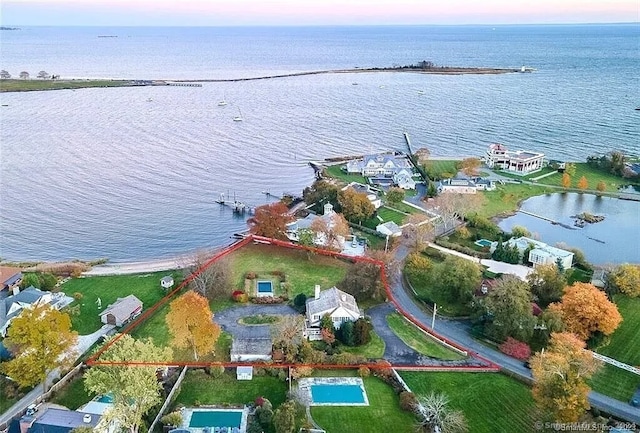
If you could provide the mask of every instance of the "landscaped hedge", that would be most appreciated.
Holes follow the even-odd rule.
[[[448,241],[442,238],[438,238],[433,242],[440,246],[472,256],[477,258],[484,259],[489,259],[491,256],[491,254],[487,252],[483,252],[475,250],[471,248],[454,243]]]

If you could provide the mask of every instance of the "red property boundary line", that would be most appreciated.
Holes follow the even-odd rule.
[[[178,366],[198,367],[215,366],[233,367],[246,366],[275,368],[306,367],[330,369],[351,369],[363,366],[374,369],[391,368],[407,370],[456,371],[495,372],[501,370],[498,365],[483,357],[450,340],[425,326],[399,304],[393,295],[389,285],[384,262],[372,258],[361,256],[350,256],[336,252],[313,247],[304,246],[285,241],[254,235],[250,235],[245,238],[228,246],[228,247],[217,253],[185,279],[182,283],[123,329],[119,334],[89,358],[85,364],[92,366],[105,365],[173,367]],[[453,347],[485,363],[485,366],[440,366],[391,364],[387,362],[377,362],[358,364],[299,364],[277,363],[270,364],[258,362],[250,363],[232,363],[210,362],[206,363],[190,362],[147,362],[134,360],[123,362],[100,361],[99,357],[122,337],[137,326],[144,320],[169,301],[177,293],[212,264],[227,255],[245,246],[250,243],[267,244],[285,248],[307,251],[356,263],[372,263],[380,268],[380,277],[388,298],[399,313],[423,331]]]

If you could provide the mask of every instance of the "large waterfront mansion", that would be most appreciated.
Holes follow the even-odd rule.
[[[505,145],[494,143],[489,146],[485,155],[485,164],[491,168],[498,168],[518,174],[525,175],[540,170],[543,166],[545,153],[517,150],[519,151],[508,151]]]

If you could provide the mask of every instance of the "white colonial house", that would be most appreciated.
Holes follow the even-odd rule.
[[[528,248],[532,247],[527,258],[532,263],[534,268],[539,265],[557,264],[559,261],[564,269],[571,269],[573,262],[574,253],[555,247],[549,245],[545,243],[524,236],[517,238],[512,238],[506,243],[510,246],[515,245],[521,255],[523,255]]]
[[[402,189],[409,190],[414,190],[416,187],[416,183],[412,176],[414,175],[410,169],[402,168],[398,172],[394,173],[393,177],[393,181],[395,185]]]
[[[340,290],[335,287],[322,291],[319,285],[315,285],[315,296],[306,300],[306,322],[305,331],[306,337],[312,340],[320,340],[320,322],[323,316],[328,315],[331,319],[335,328],[339,329],[344,322],[351,321],[355,321],[363,316],[353,296]]]
[[[519,151],[508,151],[505,145],[494,143],[489,146],[485,155],[485,164],[491,168],[497,167],[517,174],[524,175],[540,170],[543,166],[544,162],[544,153],[518,150]]]
[[[382,176],[391,177],[402,169],[406,169],[411,170],[411,165],[405,156],[401,155],[381,154],[375,155],[366,155],[363,159],[350,161],[346,164],[347,173],[354,174],[359,174],[366,177],[371,177]]]

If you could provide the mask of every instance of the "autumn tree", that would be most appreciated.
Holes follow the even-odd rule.
[[[407,257],[405,261],[405,266],[404,270],[405,274],[411,282],[415,281],[424,280],[428,277],[428,273],[432,270],[433,266],[429,258],[422,254],[418,252],[411,252]]]
[[[386,203],[391,204],[389,205],[394,205],[401,202],[403,200],[404,200],[405,193],[403,189],[395,187],[391,187],[387,192],[385,198],[386,196]]]
[[[528,282],[535,301],[542,307],[546,307],[550,303],[559,301],[563,293],[567,283],[566,279],[555,264],[537,265],[527,277]]]
[[[348,188],[338,193],[338,201],[342,209],[343,214],[347,220],[360,223],[372,217],[375,211],[375,207],[368,198],[367,194],[363,192],[359,192],[352,188]]]
[[[603,193],[606,189],[606,185],[604,181],[599,181],[596,187],[596,190],[601,193],[602,191]]]
[[[566,163],[565,166],[564,173],[565,173],[572,177],[575,175],[577,168],[575,164],[576,163]]]
[[[339,248],[340,240],[341,237],[343,241],[350,232],[348,224],[345,218],[341,214],[333,213],[329,216],[314,219],[310,227],[314,234],[324,241],[324,246],[331,248]]]
[[[275,412],[273,417],[273,421],[276,433],[293,433],[295,430],[295,422],[296,406],[294,400],[289,400],[282,404],[278,408]]]
[[[104,415],[108,421],[116,420],[120,427],[131,433],[137,433],[142,422],[142,418],[149,410],[162,402],[160,391],[162,387],[156,376],[157,367],[150,363],[163,363],[172,358],[172,352],[170,348],[157,348],[151,339],[143,340],[137,340],[126,334],[121,336],[100,356],[100,361],[115,364],[94,366],[84,374],[85,387],[91,395],[110,394],[113,398],[113,408]],[[130,364],[131,361],[146,362],[150,365]]]
[[[640,296],[640,265],[627,263],[617,266],[609,276],[609,280],[615,288],[624,294],[631,297],[636,297]]]
[[[568,332],[572,332],[585,341],[592,337],[596,331],[606,336],[614,332],[621,322],[622,318],[615,304],[609,301],[605,293],[591,284],[577,282],[566,288],[560,303],[551,304],[550,308],[559,312]]]
[[[532,311],[531,294],[527,283],[512,275],[506,275],[499,279],[485,298],[485,307],[490,319],[485,328],[486,332],[498,341],[503,341],[506,337],[510,336],[522,341],[528,340],[532,333],[535,321]]]
[[[414,251],[420,251],[426,247],[427,243],[433,240],[435,235],[434,226],[426,215],[421,213],[411,214],[407,219],[406,224],[403,228],[403,234],[407,240],[407,242]]]
[[[472,158],[465,158],[458,163],[458,169],[462,171],[465,175],[470,177],[474,176],[478,176],[481,163],[480,159],[471,157]]]
[[[561,184],[563,188],[569,188],[571,185],[571,177],[566,171],[564,172],[562,177]]]
[[[228,258],[220,258],[212,262],[213,257],[210,253],[203,251],[198,251],[190,257],[184,267],[185,271],[185,277],[194,276],[189,283],[190,288],[210,300],[218,299],[230,296],[233,285],[233,277],[231,267]]]
[[[198,360],[200,355],[213,352],[215,344],[221,333],[220,326],[213,322],[213,315],[210,309],[208,300],[194,291],[190,291],[172,301],[169,306],[169,310],[165,319],[172,338],[171,343],[173,347],[182,348],[189,348],[193,351],[194,359]]]
[[[372,299],[375,300],[383,300],[385,297],[384,287],[380,279],[380,269],[378,265],[371,263],[359,262],[352,265],[347,272],[345,276],[337,285],[339,289],[354,296],[358,302]]]
[[[577,186],[580,190],[584,190],[588,189],[588,181],[585,176],[582,176],[579,180]]]
[[[449,406],[449,399],[443,394],[437,394],[431,393],[427,395],[418,397],[418,401],[414,409],[418,418],[416,431],[427,433],[439,432],[444,433],[463,433],[468,431],[466,420],[462,411],[451,409]]]
[[[482,274],[480,266],[475,262],[457,257],[449,254],[437,269],[433,277],[432,284],[433,290],[443,292],[450,301],[466,305],[473,299],[473,293],[480,283],[482,278]]]
[[[551,337],[551,342],[546,351],[537,353],[531,358],[530,363],[534,380],[533,393],[534,400],[545,416],[550,420],[558,422],[576,422],[585,411],[589,409],[588,394],[590,390],[586,382],[597,370],[600,363],[594,359],[591,352],[584,350],[586,344],[575,335],[570,333],[554,333]]]
[[[471,211],[479,207],[481,197],[476,194],[464,194],[449,192],[438,195],[433,201],[433,206],[438,209],[436,211],[443,221],[445,228],[449,227],[449,224],[464,216]]]
[[[281,317],[281,320],[271,325],[271,335],[274,349],[281,350],[286,360],[293,361],[298,354],[298,347],[301,343],[304,329],[305,329],[304,316],[300,315],[286,315]]]
[[[316,180],[311,186],[304,189],[303,192],[303,200],[309,205],[316,205],[312,208],[317,212],[320,212],[324,204],[328,203],[332,204],[336,212],[340,212],[341,208],[338,199],[339,188],[330,182],[323,180]]]
[[[286,231],[286,225],[292,221],[292,217],[288,212],[288,208],[281,201],[257,207],[253,216],[247,220],[252,234],[282,240],[287,240]]]
[[[77,333],[71,331],[71,320],[67,313],[56,310],[48,304],[39,304],[32,308],[24,308],[20,315],[13,319],[3,343],[14,356],[11,360],[0,364],[2,372],[17,382],[20,387],[31,387],[43,382],[45,391],[47,387],[47,377],[49,372],[57,368],[63,370],[72,365],[78,355],[75,349],[75,345],[77,341]]]

